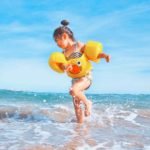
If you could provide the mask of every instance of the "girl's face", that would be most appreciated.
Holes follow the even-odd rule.
[[[55,40],[57,44],[60,48],[64,49],[68,46],[68,42],[70,38],[69,38],[68,34],[64,33],[62,35],[57,37],[56,39],[55,37]]]

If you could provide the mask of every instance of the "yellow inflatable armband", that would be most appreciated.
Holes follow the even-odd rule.
[[[64,54],[63,54],[59,52],[55,52],[53,53],[52,53],[50,57],[48,62],[50,67],[55,71],[59,73],[63,73],[64,71],[60,65],[65,64],[67,64],[67,62],[65,58]]]
[[[87,44],[85,46],[84,54],[86,55],[88,59],[95,62],[99,62],[100,59],[98,57],[101,52],[102,54],[102,44],[100,42],[91,41],[87,42]]]

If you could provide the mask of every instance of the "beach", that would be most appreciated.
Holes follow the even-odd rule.
[[[77,124],[71,97],[69,94],[57,93],[43,93],[19,91],[4,90],[0,90],[0,150],[63,150],[100,150],[149,150],[150,148],[150,95],[146,94],[135,94],[137,95],[129,94],[87,94],[87,97],[92,100],[93,104],[92,112],[91,116],[86,118],[83,124]]]

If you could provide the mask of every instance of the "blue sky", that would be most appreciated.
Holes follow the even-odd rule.
[[[98,64],[93,63],[94,68],[93,73],[93,85],[86,93],[150,93],[150,14],[150,0],[109,0],[109,2],[105,0],[84,0],[80,1],[58,0],[53,1],[49,0],[6,0],[4,1],[0,1],[0,17],[1,15],[0,24],[0,89],[22,90],[33,91],[56,92],[67,92],[70,86],[70,79],[64,74],[58,74],[54,72],[49,68],[47,63],[50,53],[54,51],[61,51],[54,42],[52,36],[54,29],[59,26],[62,19],[66,19],[70,21],[70,27],[74,32],[76,39],[85,43],[89,40],[93,40],[102,42],[104,48],[104,52],[111,55],[111,62],[108,64],[103,60]]]

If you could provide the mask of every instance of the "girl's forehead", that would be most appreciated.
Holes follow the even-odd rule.
[[[59,41],[63,39],[62,38],[61,36],[57,36],[56,38],[55,36],[55,41]]]

